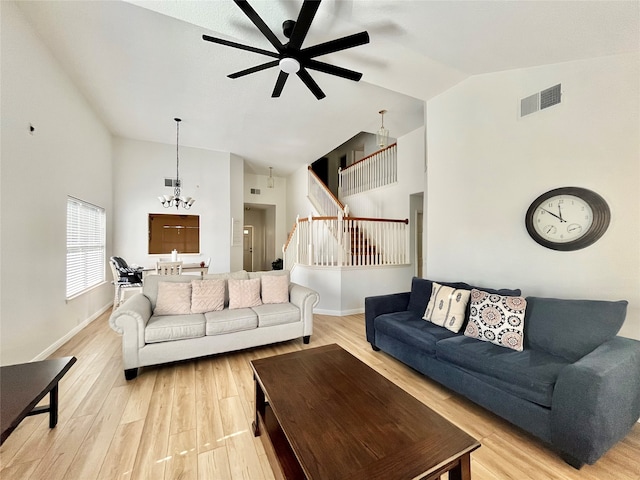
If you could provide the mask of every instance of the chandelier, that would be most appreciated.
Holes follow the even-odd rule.
[[[178,209],[181,206],[186,209],[192,208],[191,207],[196,200],[190,197],[181,196],[181,183],[179,177],[179,124],[182,120],[179,118],[173,118],[176,122],[176,177],[174,185],[174,195],[167,195],[159,196],[158,198],[164,207],[167,208],[174,206]]]
[[[389,134],[389,130],[384,127],[384,115],[386,112],[386,110],[382,110],[378,112],[381,114],[382,121],[381,119],[381,126],[376,135],[377,140],[377,144],[381,149],[387,146]]]

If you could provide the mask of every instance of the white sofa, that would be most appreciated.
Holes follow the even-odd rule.
[[[112,313],[109,321],[111,328],[122,335],[124,372],[127,380],[135,378],[140,367],[199,357],[301,338],[308,344],[313,328],[313,309],[320,300],[317,292],[289,281],[289,303],[265,304],[248,308],[229,308],[229,296],[228,279],[241,280],[259,278],[265,275],[288,275],[288,270],[266,272],[251,272],[241,271],[232,273],[204,275],[203,280],[225,278],[226,296],[223,310],[201,313],[192,313],[180,315],[153,315],[157,305],[159,282],[173,282],[190,283],[201,279],[191,275],[170,276],[150,275],[145,277],[143,291],[131,297]]]

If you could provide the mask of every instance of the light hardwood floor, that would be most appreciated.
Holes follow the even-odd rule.
[[[254,389],[249,360],[330,343],[337,343],[480,441],[482,446],[472,454],[472,476],[474,480],[516,479],[609,480],[640,480],[640,424],[636,424],[631,433],[595,464],[576,471],[533,437],[420,375],[382,352],[373,352],[365,339],[363,315],[339,317],[315,315],[314,332],[309,345],[303,345],[301,340],[190,361],[142,369],[136,380],[125,382],[121,360],[121,338],[108,327],[108,312],[90,324],[52,356],[75,355],[78,360],[61,382],[59,423],[55,429],[49,429],[47,415],[27,417],[0,448],[0,479],[5,480],[36,479],[146,479],[154,480],[169,479],[195,480],[240,479],[257,480],[273,478],[261,441],[251,434]]]

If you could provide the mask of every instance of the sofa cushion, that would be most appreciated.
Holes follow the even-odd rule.
[[[181,283],[166,282],[162,281],[158,283],[158,292],[156,305],[153,311],[154,315],[181,315],[191,313],[191,283],[179,282]]]
[[[471,292],[468,290],[455,288],[442,285],[436,282],[432,282],[432,293],[424,315],[423,319],[440,326],[444,327],[453,332],[457,333],[463,325],[465,318],[465,311]]]
[[[191,313],[203,313],[211,311],[218,311],[224,309],[226,285],[226,280],[222,279],[208,279],[206,280],[192,280],[191,307]]]
[[[470,318],[463,335],[480,340],[489,342],[518,351],[523,351],[523,334],[525,319],[526,300],[519,296],[506,296],[495,294],[490,294],[484,291],[473,289],[471,293]]]
[[[205,335],[205,317],[201,314],[189,314],[185,315],[164,315],[160,316],[154,315],[148,320],[145,330],[145,343],[155,343],[201,337]]]
[[[551,298],[527,297],[527,304],[525,334],[525,345],[562,357],[574,362],[586,355],[606,341],[611,339],[617,334],[625,319],[628,301],[571,300]]]
[[[435,345],[438,340],[455,336],[455,334],[448,330],[423,320],[421,316],[409,311],[404,311],[380,315],[374,319],[374,325],[375,331],[396,339],[402,342],[420,349],[428,354],[435,355]]]
[[[261,283],[261,298],[263,303],[268,304],[274,304],[289,303],[289,275],[264,275],[260,277]]]
[[[260,297],[260,292],[261,282],[259,278],[254,279],[241,280],[233,279],[228,279],[229,297],[229,309],[246,308],[263,304]]]
[[[206,330],[205,332],[207,336],[217,335],[239,331],[254,329],[258,327],[258,319],[256,313],[250,308],[244,308],[242,309],[225,309],[221,311],[209,312],[205,313],[204,316],[206,323]]]
[[[251,308],[258,315],[258,323],[259,327],[291,323],[300,321],[301,317],[300,309],[297,307],[289,303],[284,303],[280,304],[265,304]]]
[[[431,280],[415,277],[413,277],[409,301],[407,309],[421,316],[424,314],[431,295],[433,281]],[[470,285],[463,282],[446,282],[438,281],[439,284],[449,286],[455,288],[470,290],[474,288],[492,293],[496,293],[502,295],[516,296],[521,294],[520,289],[495,289]],[[468,318],[469,312],[469,305],[467,305],[466,318]]]
[[[477,377],[487,380],[495,379],[503,383],[501,387],[519,397],[547,407],[551,405],[554,385],[561,370],[569,364],[567,360],[539,350],[526,349],[520,352],[498,346],[488,342],[481,342],[465,336],[458,336],[454,338],[444,339],[437,342],[436,347],[436,357],[471,372],[475,372]]]

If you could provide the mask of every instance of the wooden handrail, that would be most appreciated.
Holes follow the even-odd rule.
[[[348,169],[351,168],[360,163],[367,160],[372,157],[380,153],[397,145],[397,142],[396,142],[365,157],[350,165],[349,165],[342,169],[343,172]]]
[[[319,184],[323,185],[325,190],[333,199],[338,205],[343,212],[345,208],[341,201],[335,197],[335,195],[331,191],[312,169],[311,165],[309,165],[308,168],[309,172],[317,179]]]
[[[288,250],[287,249],[291,240],[292,239],[297,227],[297,223],[294,223],[293,227],[291,231],[288,236],[287,241],[286,241],[284,246],[284,250]]]
[[[397,223],[401,223],[408,224],[410,220],[406,219],[391,219],[381,218],[359,217],[349,217],[345,216],[342,220],[349,221],[365,221],[380,222]],[[318,221],[329,220],[338,220],[338,217],[334,216],[314,216],[311,218],[313,221],[320,220]],[[300,222],[304,222],[309,220],[307,216],[299,219]]]

